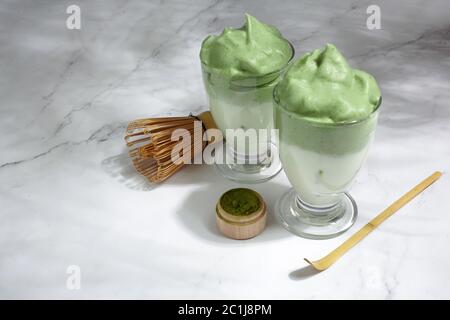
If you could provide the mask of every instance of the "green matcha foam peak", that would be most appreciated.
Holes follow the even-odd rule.
[[[239,78],[263,75],[280,70],[286,66],[293,54],[291,45],[281,34],[275,27],[265,24],[259,21],[253,16],[246,14],[246,23],[239,29],[225,28],[221,34],[217,36],[212,35],[206,38],[203,42],[200,54],[201,61],[208,67],[216,70],[231,78]]]
[[[351,68],[344,57],[334,45],[328,44],[323,50],[318,49],[304,55],[300,59],[293,63],[279,84],[277,94],[281,107],[288,111],[310,120],[323,123],[334,123],[358,121],[367,118],[377,107],[380,97],[380,90],[374,77],[363,71]]]

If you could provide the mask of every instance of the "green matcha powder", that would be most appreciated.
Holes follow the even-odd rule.
[[[220,204],[223,209],[227,212],[233,215],[239,216],[243,216],[251,214],[255,212],[260,209],[261,203],[260,199],[254,191],[249,189],[243,188],[238,188],[230,190],[223,194],[220,200]]]

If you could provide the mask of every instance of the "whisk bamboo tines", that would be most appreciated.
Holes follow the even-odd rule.
[[[176,129],[185,129],[187,134],[191,137],[202,137],[205,130],[216,127],[210,112],[204,112],[197,116],[190,115],[186,117],[168,117],[141,119],[130,122],[127,128],[127,132],[125,138],[128,148],[129,154],[135,167],[138,172],[148,178],[148,180],[154,183],[162,182],[171,176],[183,167],[183,163],[176,164],[172,160],[172,149],[181,142],[171,140],[172,134]],[[180,146],[182,147],[181,155],[186,151],[190,151],[193,159],[195,154],[202,152],[208,142],[202,140],[201,143],[194,143],[193,139],[183,139]],[[195,121],[202,121],[202,126],[195,126]]]

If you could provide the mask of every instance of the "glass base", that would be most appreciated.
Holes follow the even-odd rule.
[[[263,160],[255,164],[243,164],[237,163],[235,155],[231,157],[233,159],[233,163],[229,164],[225,163],[215,165],[217,169],[222,175],[230,180],[237,182],[250,184],[255,183],[261,183],[269,180],[276,176],[281,171],[282,167],[280,159],[279,159],[277,146],[273,143],[269,143],[269,150]],[[224,144],[224,152],[231,152],[226,149],[226,144]]]
[[[335,205],[327,207],[314,207],[302,201],[294,189],[291,189],[279,199],[276,205],[276,209],[277,217],[281,223],[288,231],[301,237],[312,239],[327,239],[335,237],[343,233],[353,225],[357,217],[357,205],[353,198],[347,193],[340,194],[338,202]]]

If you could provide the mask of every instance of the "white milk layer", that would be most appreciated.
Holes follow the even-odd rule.
[[[266,129],[270,136],[270,131],[273,127],[273,105],[271,100],[264,102],[256,101],[249,103],[248,98],[245,105],[233,104],[222,101],[219,99],[214,99],[210,98],[209,103],[210,110],[215,121],[218,127],[226,138],[226,129],[243,129],[247,137],[252,143],[248,144],[244,143],[237,143],[237,147],[235,151],[240,154],[246,154],[255,155],[264,153],[267,146],[267,139],[265,135],[259,135],[258,130],[245,131],[248,129]],[[242,132],[236,136],[243,138]],[[236,141],[246,141],[237,138]],[[232,142],[227,140],[227,142]]]
[[[290,182],[303,201],[314,206],[327,206],[335,204],[337,200],[336,195],[348,190],[351,183],[365,160],[370,143],[370,140],[365,147],[357,151],[340,155],[325,154],[314,151],[304,149],[297,145],[290,144],[280,141],[280,157],[286,174]]]

